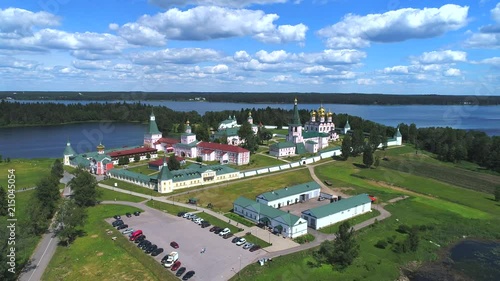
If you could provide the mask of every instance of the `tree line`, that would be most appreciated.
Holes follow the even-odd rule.
[[[408,105],[412,104],[425,105],[462,105],[466,104],[477,105],[500,105],[500,96],[473,95],[469,96],[439,95],[428,94],[426,95],[404,95],[384,94],[374,93],[370,94],[352,93],[268,93],[262,92],[258,93],[238,92],[215,93],[209,92],[50,92],[34,91],[32,92],[22,92],[15,95],[11,92],[0,92],[0,99],[4,99],[8,97],[18,100],[81,100],[134,101],[159,100],[186,101],[193,100],[201,98],[207,101],[214,102],[251,103],[288,103],[296,97],[300,99],[301,103],[309,103],[316,104],[320,99],[323,103],[342,104],[368,104],[391,105]]]

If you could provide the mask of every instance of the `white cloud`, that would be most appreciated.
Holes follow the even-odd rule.
[[[288,82],[292,80],[291,77],[292,76],[286,75],[279,75],[272,77],[270,80],[274,82],[284,82],[288,81]]]
[[[461,76],[461,71],[459,69],[453,68],[451,68],[447,70],[442,74],[445,76],[452,77]]]
[[[341,21],[335,24],[324,28],[318,31],[319,36],[326,38],[326,45],[331,48],[361,48],[369,46],[371,42],[398,42],[418,38],[429,38],[438,36],[450,31],[457,30],[467,24],[468,5],[463,7],[452,4],[448,4],[438,8],[427,8],[421,9],[407,8],[391,11],[381,14],[370,14],[365,16],[361,16],[350,14],[346,15]]]
[[[498,23],[500,23],[500,2],[490,11],[491,13],[491,15],[493,19],[494,20]]]
[[[326,73],[332,71],[332,69],[330,68],[325,67],[321,65],[316,65],[314,66],[306,67],[301,70],[300,73],[302,74],[313,75]]]
[[[358,85],[375,85],[376,83],[376,81],[370,78],[359,78],[361,79],[357,79],[357,81],[356,81]]]
[[[77,69],[88,70],[103,70],[107,69],[112,65],[112,61],[96,61],[80,60],[76,60],[72,62],[72,66]]]
[[[424,52],[420,57],[416,58],[416,62],[424,64],[448,63],[459,62],[467,62],[467,53],[462,51],[443,50],[445,51],[440,51]]]
[[[234,53],[233,59],[238,62],[247,62],[251,60],[251,58],[249,54],[246,51],[242,50],[240,51],[238,51]]]
[[[199,6],[184,11],[174,8],[152,16],[148,15],[143,16],[133,23],[128,23],[120,27],[118,33],[128,40],[133,44],[151,45],[155,46],[163,44],[163,39],[186,40],[194,40],[196,41],[235,37],[252,36],[258,40],[269,43],[277,43],[300,42],[304,41],[307,28],[304,24],[298,24],[294,26],[288,25],[275,26],[274,22],[280,17],[275,14],[267,14],[260,10],[233,9],[211,6]]]
[[[238,8],[250,6],[256,4],[261,5],[279,3],[285,3],[289,0],[149,0],[149,2],[155,5],[165,8],[169,8],[175,6],[180,6],[195,5],[199,6],[203,5],[210,6],[214,6],[231,7]]]
[[[108,26],[109,29],[115,31],[117,31],[119,29],[119,25],[116,23],[110,23]]]
[[[27,70],[34,69],[38,66],[41,65],[35,61],[31,61],[13,58],[12,57],[0,56],[0,68],[11,68]]]
[[[500,66],[500,57],[493,57],[485,59],[484,59],[480,61],[474,63],[480,64],[483,64],[496,65]]]
[[[465,45],[466,47],[475,48],[487,48],[489,49],[500,48],[500,33],[474,33],[465,41]]]
[[[223,64],[220,64],[210,68],[210,73],[214,74],[218,74],[227,73],[229,70],[228,66]]]
[[[404,66],[398,65],[399,66],[387,67],[383,69],[383,73],[388,74],[407,74],[409,73],[408,66]]]
[[[351,71],[343,71],[339,73],[341,74],[336,74],[321,76],[323,77],[332,80],[346,80],[353,79],[356,77],[356,73],[355,73]]]
[[[215,60],[220,58],[220,54],[216,51],[212,49],[190,48],[184,48],[182,49],[166,49],[158,51],[153,51],[138,53],[131,54],[130,58],[134,63],[139,64],[152,65],[168,63],[181,64],[190,64]]]
[[[255,55],[255,56],[259,62],[264,63],[268,63],[272,64],[282,62],[287,59],[289,55],[288,55],[286,51],[282,50],[277,51],[273,51],[270,53],[264,50],[259,50]]]
[[[314,63],[327,65],[344,64],[354,64],[359,63],[362,59],[366,58],[366,53],[358,50],[350,49],[337,50],[327,49],[320,53],[301,53],[297,56],[302,59],[305,63]]]
[[[45,12],[36,12],[36,13],[26,10],[18,8],[8,8],[6,9],[0,9],[0,38],[9,39],[17,39],[32,36],[34,27],[49,27],[59,25],[60,21],[58,17],[52,14]]]

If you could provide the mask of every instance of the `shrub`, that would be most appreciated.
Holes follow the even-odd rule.
[[[384,240],[379,240],[375,245],[375,247],[382,249],[385,249],[387,247],[388,243]]]
[[[294,239],[295,242],[300,244],[304,244],[305,243],[314,241],[315,237],[314,235],[310,234],[306,234],[302,236],[300,236]]]
[[[394,235],[392,236],[387,238],[387,241],[389,244],[393,244],[396,239],[396,236]]]
[[[397,230],[399,232],[405,234],[410,233],[411,229],[408,225],[402,224],[401,226],[400,224]]]

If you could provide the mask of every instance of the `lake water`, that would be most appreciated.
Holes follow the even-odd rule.
[[[138,145],[142,143],[145,125],[137,124],[115,123],[109,128],[102,127],[104,123],[86,123],[56,126],[13,128],[0,128],[0,152],[4,157],[19,158],[60,157],[68,137],[72,140],[73,146],[77,152],[84,152],[94,148],[101,140],[106,147],[117,147]],[[414,123],[419,127],[443,127],[448,126],[459,129],[483,131],[490,135],[500,135],[500,106],[436,106],[414,105],[392,106],[369,105],[329,104],[322,104],[326,109],[336,113],[345,113],[356,116],[389,126],[395,126],[401,122],[409,124]],[[178,111],[196,111],[203,115],[207,111],[239,110],[249,108],[281,108],[291,110],[294,104],[264,104],[201,102],[190,101],[186,102],[166,101],[140,101],[145,104],[168,107]],[[299,109],[316,110],[320,104],[299,104]],[[25,102],[54,102],[66,104],[76,103],[73,101],[21,101]],[[77,101],[84,104],[95,101]]]

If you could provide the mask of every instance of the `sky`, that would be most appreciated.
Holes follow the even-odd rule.
[[[489,0],[449,1],[431,0],[162,0],[4,0],[0,2],[0,91],[139,91],[162,92],[298,92],[477,95],[500,95],[500,2]]]

